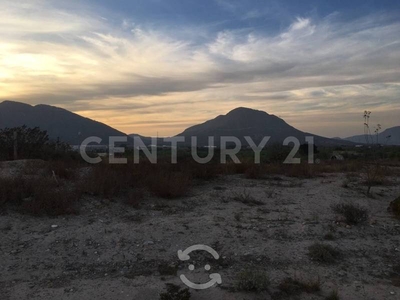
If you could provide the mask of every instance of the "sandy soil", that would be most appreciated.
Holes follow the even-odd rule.
[[[396,286],[400,277],[400,221],[393,218],[387,210],[390,202],[400,195],[400,178],[392,178],[392,185],[373,188],[374,198],[364,196],[365,187],[352,183],[349,188],[342,187],[345,174],[330,174],[320,178],[303,180],[290,178],[276,177],[265,180],[248,180],[239,175],[223,177],[208,183],[195,186],[189,196],[178,200],[165,200],[148,197],[138,210],[115,201],[87,197],[83,199],[80,215],[55,218],[38,218],[5,211],[0,217],[0,299],[116,299],[158,299],[167,282],[185,287],[177,275],[182,274],[198,283],[207,282],[209,272],[221,273],[222,284],[203,291],[191,290],[192,299],[290,299],[280,294],[277,285],[286,277],[321,281],[321,292],[314,294],[301,294],[295,299],[324,299],[330,291],[337,289],[341,299],[400,299],[400,287]],[[271,281],[269,293],[258,294],[235,292],[234,288],[237,274],[248,268],[266,270]],[[369,209],[370,218],[367,224],[348,227],[329,207],[336,202],[357,203]],[[308,255],[308,247],[315,242],[329,244],[343,252],[343,258],[335,264],[327,265],[311,261]],[[204,244],[213,247],[222,257],[216,261],[209,255],[192,255],[197,272],[188,271],[189,262],[180,262],[176,252],[195,244]],[[235,200],[234,195],[246,192],[263,203],[252,206]],[[179,269],[176,275],[167,275],[160,266]],[[335,240],[324,240],[326,233],[331,233]],[[203,269],[207,262],[211,267],[211,272]]]

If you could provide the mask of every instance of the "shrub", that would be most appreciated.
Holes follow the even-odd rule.
[[[320,280],[309,282],[303,282],[295,279],[289,278],[285,278],[279,285],[278,287],[280,290],[288,295],[292,295],[299,294],[303,292],[310,293],[314,293],[320,291]]]
[[[326,300],[337,300],[341,299],[339,297],[338,291],[336,290],[332,290],[334,291],[331,291],[329,295],[324,299]]]
[[[366,178],[365,184],[367,185],[367,195],[370,195],[371,187],[376,186],[384,184],[385,180],[385,170],[381,167],[380,163],[377,163],[373,165],[367,163],[364,167]]]
[[[141,203],[144,198],[144,193],[143,189],[139,188],[136,188],[129,191],[125,199],[124,200],[125,204],[138,209]]]
[[[160,293],[160,300],[189,300],[191,296],[191,294],[187,288],[182,290],[179,286],[173,284],[168,283],[166,286],[167,291],[164,293]]]
[[[265,175],[264,171],[261,165],[257,164],[253,164],[246,169],[245,173],[245,177],[248,179],[262,179],[266,176]]]
[[[165,263],[161,263],[158,267],[158,272],[159,270],[160,275],[165,276],[176,276],[178,269],[179,268],[175,265],[173,265]]]
[[[246,190],[244,190],[240,193],[235,193],[233,197],[234,200],[240,202],[249,206],[255,206],[264,205],[263,201],[257,200]]]
[[[338,214],[341,214],[349,225],[354,225],[366,222],[368,219],[368,210],[364,208],[354,204],[344,203],[340,203],[332,206],[333,211]]]
[[[162,173],[155,174],[149,178],[148,186],[151,192],[157,196],[162,198],[171,199],[182,197],[186,195],[188,191],[191,184],[191,178],[187,174],[180,172],[164,172]]]
[[[33,192],[34,185],[31,183],[21,178],[10,178],[0,178],[0,205],[10,204],[11,205],[19,205],[22,201],[24,199],[30,196]]]
[[[48,168],[50,172],[54,172],[54,173],[57,177],[57,178],[69,180],[73,180],[77,178],[77,169],[75,163],[70,162],[72,161],[68,161],[56,160],[58,161],[53,161],[49,162]]]
[[[330,232],[324,235],[324,237],[325,240],[331,240],[329,241],[335,240],[335,237],[333,233]]]
[[[400,197],[396,198],[398,199],[393,200],[390,204],[390,205],[388,209],[390,211],[398,218],[400,218]]]
[[[38,185],[35,189],[32,199],[28,201],[24,201],[22,205],[22,210],[30,214],[37,216],[41,216],[45,215],[50,216],[54,216],[74,214],[78,212],[75,206],[76,202],[80,197],[79,193],[75,190],[67,187],[52,187],[43,183]]]
[[[51,216],[55,216],[67,214],[73,214],[77,212],[75,205],[76,201],[80,198],[80,194],[72,187],[63,186],[59,187],[53,178],[49,177],[43,177],[39,178],[18,178],[0,179],[0,196],[1,202],[0,204],[5,205],[7,204],[15,207],[22,212],[38,216],[46,215]]]
[[[315,243],[308,248],[309,252],[308,254],[311,259],[318,262],[330,264],[335,263],[337,259],[341,256],[341,253],[337,250],[332,247],[333,246],[317,243]]]
[[[134,186],[136,182],[134,177],[135,175],[134,170],[129,167],[129,165],[112,165],[105,163],[101,163],[91,167],[89,172],[84,178],[81,183],[81,188],[83,192],[93,195],[98,196],[105,197],[109,198],[121,195],[124,191],[126,192]]]
[[[76,153],[72,152],[70,146],[67,144],[58,140],[56,141],[50,141],[46,131],[42,131],[39,127],[30,128],[24,125],[19,127],[0,129],[0,160],[5,159],[5,160],[18,159],[47,159],[51,157],[55,158],[56,157],[62,158],[71,157],[77,157]],[[16,150],[17,157],[14,157],[14,149],[15,141],[17,146]]]
[[[268,277],[266,273],[263,271],[256,270],[252,270],[248,269],[250,270],[245,270],[241,272],[238,276],[236,284],[236,289],[239,291],[256,292],[258,293],[263,291],[267,291],[270,282]]]
[[[188,173],[189,173],[193,179],[197,179],[209,181],[214,179],[217,178],[221,171],[219,169],[218,165],[212,164],[198,164],[192,163],[187,166],[187,170],[184,171]]]

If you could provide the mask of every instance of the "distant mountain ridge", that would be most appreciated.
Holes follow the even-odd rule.
[[[213,119],[198,125],[193,126],[187,129],[177,136],[184,136],[186,141],[189,142],[192,136],[196,136],[199,145],[208,145],[208,137],[213,136],[217,143],[221,136],[234,136],[240,139],[243,145],[248,145],[244,138],[246,136],[250,136],[257,145],[266,136],[270,136],[269,144],[283,143],[286,138],[292,136],[297,138],[301,143],[305,143],[306,136],[313,136],[316,145],[351,145],[353,142],[335,140],[304,132],[301,131],[288,124],[282,119],[274,115],[271,115],[263,111],[256,110],[242,107],[238,107],[225,115],[221,115]]]
[[[400,126],[396,126],[387,129],[382,132],[378,134],[378,139],[374,133],[371,137],[370,136],[369,142],[376,143],[378,143],[382,145],[399,145],[400,147]],[[366,136],[364,134],[362,135],[357,135],[345,138],[343,140],[351,141],[352,142],[362,144],[368,143]]]
[[[18,127],[24,125],[31,127],[40,127],[41,130],[47,130],[50,139],[59,139],[72,145],[78,145],[86,138],[92,136],[100,137],[102,140],[102,144],[108,144],[109,136],[126,136],[126,134],[102,123],[81,116],[64,109],[47,105],[39,105],[33,106],[24,103],[9,101],[4,101],[0,103],[0,129],[8,127]]]
[[[351,140],[332,139],[301,131],[286,123],[283,119],[265,112],[248,108],[240,107],[206,122],[188,128],[178,135],[185,137],[186,145],[190,143],[192,135],[198,138],[198,146],[208,146],[208,136],[213,136],[215,140],[215,145],[219,147],[219,137],[224,136],[233,136],[239,138],[244,146],[249,145],[243,137],[250,136],[257,145],[266,136],[270,136],[269,145],[278,143],[282,144],[285,138],[292,136],[297,138],[302,143],[306,143],[306,136],[313,136],[316,145],[323,146],[355,145]],[[21,126],[38,127],[47,131],[51,139],[57,138],[72,145],[79,145],[86,138],[92,136],[100,137],[103,144],[108,144],[109,136],[127,136],[126,134],[102,123],[81,116],[64,109],[47,105],[39,105],[33,106],[24,103],[9,101],[0,102],[0,128]],[[146,137],[135,134],[131,134],[127,144],[132,144],[132,137],[139,136],[147,146],[153,142],[150,137]],[[162,137],[157,140],[158,145],[169,145],[169,143],[164,143]]]

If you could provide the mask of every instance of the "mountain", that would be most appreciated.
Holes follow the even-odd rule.
[[[0,129],[8,127],[16,127],[24,125],[31,127],[40,127],[41,130],[47,130],[50,139],[59,139],[72,145],[78,145],[86,138],[92,136],[100,137],[102,140],[102,144],[108,144],[108,140],[110,136],[125,136],[127,135],[111,127],[99,122],[81,116],[64,109],[47,105],[39,105],[33,106],[18,102],[8,101],[0,102]]]
[[[392,127],[385,130],[378,135],[378,143],[384,145],[399,145],[400,147],[400,126],[395,126],[397,127]],[[350,141],[356,143],[363,144],[367,143],[365,135],[355,135],[357,136],[353,136],[345,138],[344,140]],[[377,143],[377,139],[376,135],[372,134],[373,143]]]
[[[199,146],[208,145],[208,137],[213,136],[218,147],[220,136],[234,136],[240,139],[243,145],[248,145],[243,136],[250,136],[256,144],[259,144],[264,136],[270,136],[269,145],[276,143],[282,144],[286,137],[293,136],[300,140],[301,144],[305,143],[306,136],[313,136],[315,144],[321,146],[326,146],[353,145],[348,141],[340,141],[319,136],[301,131],[289,125],[282,119],[274,115],[269,114],[263,111],[240,107],[231,111],[225,115],[221,115],[213,119],[201,124],[193,126],[187,129],[177,136],[184,136],[187,143],[190,143],[191,137],[196,135]]]

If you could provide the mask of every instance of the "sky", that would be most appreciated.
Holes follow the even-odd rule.
[[[74,1],[38,0],[20,1],[0,0],[0,99],[58,106],[109,125],[126,133],[136,133],[149,136],[170,136],[178,134],[188,127],[226,113],[239,106],[262,110],[280,117],[293,126],[301,130],[329,137],[343,137],[362,133],[364,109],[371,111],[371,124],[381,123],[383,129],[400,125],[400,1],[342,0],[329,1],[309,0],[302,1],[272,0],[88,0]]]

